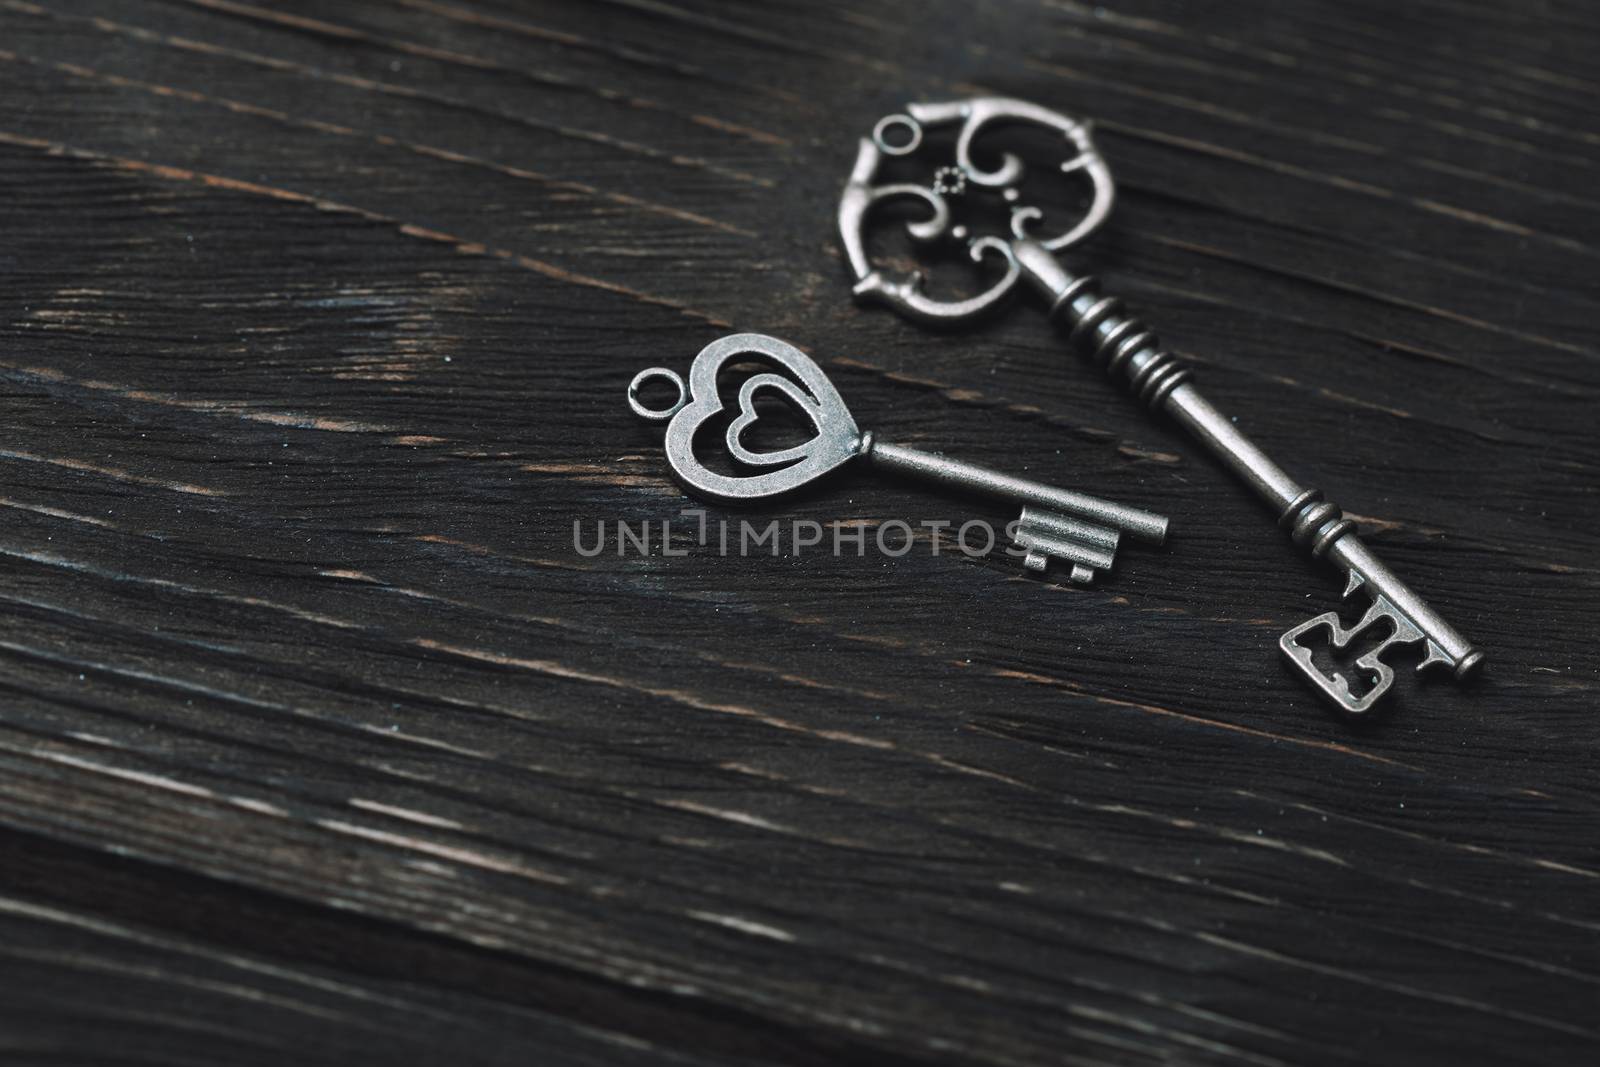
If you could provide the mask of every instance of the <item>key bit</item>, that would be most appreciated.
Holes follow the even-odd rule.
[[[696,495],[727,503],[744,503],[795,490],[857,458],[879,471],[915,478],[949,488],[1023,505],[1021,517],[1014,525],[1014,541],[1027,551],[1026,566],[1035,573],[1046,569],[1052,559],[1068,563],[1070,580],[1084,584],[1111,567],[1122,535],[1156,546],[1165,543],[1169,520],[1162,515],[879,439],[873,431],[861,431],[824,372],[800,350],[778,339],[758,334],[737,334],[710,343],[694,359],[687,383],[670,368],[652,367],[638,373],[628,387],[628,404],[641,419],[666,423],[665,450],[676,480]],[[755,397],[766,391],[784,397],[810,421],[814,435],[802,444],[778,450],[752,451],[743,443],[744,434],[757,420]],[[731,462],[748,473],[727,474],[707,466],[695,449],[701,428],[726,410],[717,383],[722,372],[736,363],[760,363],[786,373],[765,371],[746,378],[738,391],[738,409],[723,435]],[[643,403],[641,392],[653,380],[674,388],[675,400],[656,409]]]
[[[1120,539],[1119,530],[1085,522],[1057,512],[1025,505],[1015,528],[1014,542],[1028,551],[1023,563],[1032,571],[1044,572],[1052,558],[1070,563],[1069,578],[1083,585],[1092,582],[1097,572],[1110,571]]]

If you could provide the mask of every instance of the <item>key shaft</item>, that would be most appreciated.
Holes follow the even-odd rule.
[[[1119,530],[1144,543],[1159,545],[1165,542],[1168,520],[1165,516],[1012,475],[938,454],[877,440],[871,433],[864,435],[860,456],[879,471],[908,476],[984,496],[1045,508]]]
[[[1484,655],[1387,567],[1355,533],[1355,524],[1317,490],[1298,483],[1193,386],[1189,369],[1159,346],[1158,340],[1138,319],[1125,313],[1118,299],[1102,296],[1093,278],[1070,274],[1047,247],[1022,237],[1009,243],[1026,281],[1050,302],[1051,316],[1069,329],[1069,344],[1097,358],[1105,370],[1154,410],[1171,416],[1273,508],[1294,542],[1314,557],[1334,562],[1347,576],[1347,593],[1363,586],[1384,613],[1391,609],[1413,624],[1429,644],[1421,666],[1438,663],[1450,666],[1458,680],[1470,676],[1481,664]],[[1352,709],[1354,700],[1337,694],[1335,699]]]

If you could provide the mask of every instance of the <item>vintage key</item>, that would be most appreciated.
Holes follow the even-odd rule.
[[[1156,336],[1114,298],[1102,295],[1093,277],[1074,275],[1054,255],[1085,238],[1109,217],[1115,184],[1086,122],[1022,101],[991,96],[943,103],[910,105],[904,114],[887,116],[862,140],[837,216],[858,301],[884,304],[916,322],[941,325],[965,322],[999,305],[1023,280],[1047,302],[1050,316],[1069,331],[1068,344],[1091,356],[1153,411],[1171,416],[1269,503],[1295,544],[1345,573],[1345,598],[1362,590],[1371,604],[1357,625],[1347,629],[1332,610],[1289,629],[1278,642],[1291,663],[1330,700],[1349,715],[1364,715],[1391,688],[1395,674],[1383,657],[1393,647],[1424,643],[1419,670],[1441,664],[1461,682],[1481,667],[1484,656],[1365,547],[1341,509],[1291,477],[1197,391],[1188,368],[1162,349]],[[922,201],[932,214],[906,224],[912,239],[925,245],[948,240],[965,245],[975,263],[989,255],[1005,265],[1002,275],[978,295],[948,302],[924,294],[920,273],[896,278],[873,266],[866,253],[864,224],[870,211],[883,201],[908,198]],[[1043,127],[1064,137],[1071,155],[1058,168],[1065,175],[1084,175],[1092,185],[1092,200],[1080,219],[1055,237],[1033,234],[1044,212],[1018,202],[1026,164],[1017,155],[1005,152],[992,170],[974,163],[971,146],[981,129],[1006,124]],[[1321,629],[1336,650],[1380,624],[1389,627],[1376,646],[1355,660],[1366,687],[1358,693],[1343,673],[1320,670],[1302,639]],[[925,132],[953,132],[952,154],[928,173],[927,183],[876,181],[889,157],[912,156],[921,149]],[[999,198],[1010,216],[1009,234],[975,235],[953,218],[952,201],[986,192]]]
[[[871,431],[861,431],[822,369],[796,347],[759,333],[726,336],[706,346],[692,363],[688,383],[670,369],[655,366],[640,372],[629,385],[628,402],[636,414],[649,421],[666,422],[665,451],[674,475],[691,492],[720,502],[743,503],[794,490],[856,458],[885,473],[907,475],[948,487],[1024,505],[1014,536],[1030,570],[1043,572],[1052,558],[1067,563],[1071,580],[1085,584],[1111,567],[1122,534],[1156,546],[1164,542],[1169,521],[1163,516],[881,440]],[[708,468],[695,452],[700,428],[725,409],[717,386],[720,372],[737,363],[761,363],[788,372],[788,376],[765,371],[745,379],[738,393],[739,411],[723,434],[727,452],[735,464],[758,473],[728,475]],[[750,451],[742,441],[745,432],[758,418],[754,398],[765,390],[785,397],[809,419],[816,434],[802,445],[771,451]],[[663,381],[676,390],[676,399],[664,408],[646,406],[640,392],[651,381]]]

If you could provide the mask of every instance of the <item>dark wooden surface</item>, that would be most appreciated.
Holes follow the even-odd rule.
[[[1600,16],[1579,0],[1426,2],[812,3],[0,0],[0,1061],[9,1064],[535,1064],[1580,1063],[1600,1051],[1600,797],[1596,797],[1600,339]],[[1139,307],[1267,449],[1366,520],[1378,550],[1491,656],[1481,685],[1413,685],[1387,721],[1358,731],[1331,717],[1277,663],[1276,633],[1336,603],[1336,581],[1295,554],[1256,503],[1198,450],[1071,358],[1033,310],[969,335],[936,336],[850,303],[830,218],[856,135],[902,101],[983,91],[1023,96],[1097,119],[1123,198],[1082,259]],[[1171,513],[1178,536],[1093,591],[1025,580],[1014,561],[935,558],[578,557],[572,521],[671,517],[682,500],[621,392],[642,365],[686,362],[730,326],[784,335],[822,358],[857,413],[891,435]],[[837,522],[1006,515],[849,474],[758,515]]]

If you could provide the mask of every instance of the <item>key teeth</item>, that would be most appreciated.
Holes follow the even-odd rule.
[[[1435,664],[1455,667],[1455,661],[1431,638],[1426,641],[1426,656],[1415,668],[1416,672],[1420,674],[1427,668]]]
[[[1357,591],[1366,583],[1362,573],[1353,569],[1348,572],[1347,583],[1342,595],[1342,599],[1347,599]]]
[[[1037,575],[1045,575],[1053,559],[1069,565],[1067,580],[1080,585],[1092,584],[1098,573],[1111,570],[1119,537],[1117,532],[1041,508],[1031,506],[1023,509],[1014,532],[1014,544],[1026,550],[1023,567]]]
[[[1388,650],[1426,640],[1426,656],[1417,667],[1419,671],[1431,664],[1452,662],[1443,649],[1383,596],[1373,596],[1370,606],[1357,623],[1346,629],[1337,611],[1327,612],[1291,628],[1280,637],[1280,648],[1292,665],[1344,713],[1357,717],[1367,714],[1385,697],[1395,681],[1395,669],[1382,658]],[[1358,635],[1387,620],[1391,631],[1374,647],[1355,660],[1355,665],[1367,671],[1375,680],[1361,697],[1354,697],[1346,674],[1336,670],[1325,673],[1315,665],[1311,649],[1299,642],[1301,637],[1320,628],[1326,630],[1332,650],[1347,649]],[[1365,584],[1361,576],[1352,570],[1346,595]]]

